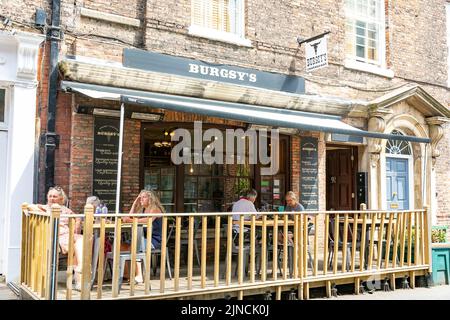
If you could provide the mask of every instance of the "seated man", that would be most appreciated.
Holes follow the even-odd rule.
[[[255,189],[250,189],[245,191],[244,196],[240,198],[237,202],[235,202],[232,208],[232,212],[241,213],[246,213],[257,212],[256,207],[255,209],[254,203],[257,197],[257,193]],[[235,232],[239,233],[239,221],[241,215],[237,214],[233,214],[233,228]],[[244,216],[244,220],[250,220],[252,216],[248,214]],[[244,228],[244,232],[248,230],[248,228]],[[259,215],[256,216],[259,218]]]

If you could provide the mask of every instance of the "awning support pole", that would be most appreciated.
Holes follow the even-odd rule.
[[[118,160],[117,177],[116,198],[116,204],[115,213],[118,214],[119,212],[120,202],[121,180],[122,159],[123,153],[123,146],[124,124],[124,114],[125,108],[124,103],[121,103],[120,116],[120,122],[119,141]]]

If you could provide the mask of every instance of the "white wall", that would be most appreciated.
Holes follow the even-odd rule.
[[[7,141],[0,145],[0,152],[6,161],[0,168],[0,180],[3,176],[4,181],[0,181],[3,185],[4,201],[0,206],[4,208],[3,215],[3,222],[0,226],[0,252],[1,256],[0,273],[5,274],[7,282],[19,282],[20,269],[21,223],[21,203],[26,202],[32,203],[33,199],[34,175],[35,126],[36,106],[36,83],[37,60],[39,47],[44,38],[42,35],[35,34],[21,33],[13,36],[5,32],[0,32],[0,62],[0,86],[7,87],[7,106],[8,112]]]

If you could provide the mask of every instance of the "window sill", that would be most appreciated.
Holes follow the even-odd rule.
[[[367,72],[370,73],[382,76],[389,78],[393,78],[394,76],[394,72],[390,69],[388,69],[373,65],[367,63],[359,62],[354,60],[346,59],[344,62],[344,67],[348,69],[350,69]]]
[[[188,30],[188,34],[192,36],[200,37],[205,38],[212,40],[224,42],[237,45],[239,46],[252,47],[250,40],[241,37],[235,34],[224,32],[219,31],[212,29],[205,28],[193,25],[191,25]]]

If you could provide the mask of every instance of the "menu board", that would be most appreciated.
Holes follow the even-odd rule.
[[[94,142],[93,187],[93,194],[97,196],[107,207],[111,211],[115,210],[116,200],[117,175],[118,163],[119,131],[120,123],[119,119],[111,118],[95,117],[94,124]]]
[[[306,210],[318,210],[318,203],[319,199],[318,192],[318,139],[310,137],[301,137],[301,161],[300,192],[300,201]]]

